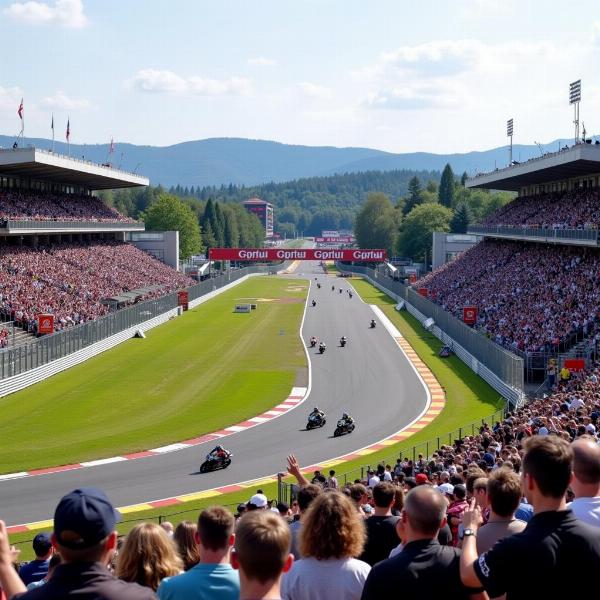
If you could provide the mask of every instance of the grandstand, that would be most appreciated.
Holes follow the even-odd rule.
[[[193,282],[125,241],[127,232],[144,231],[144,224],[123,215],[92,194],[97,190],[149,185],[148,179],[139,175],[34,148],[0,150],[0,316],[4,324],[0,331],[0,346],[19,345],[38,333],[38,317],[42,314],[53,314],[55,331],[96,319],[118,306],[165,295]]]
[[[462,318],[464,307],[477,307],[477,320],[474,327],[490,339],[524,359],[526,380],[539,382],[545,378],[548,362],[552,357],[561,363],[575,356],[583,358],[590,364],[594,357],[600,335],[598,331],[600,296],[600,256],[598,232],[600,224],[600,145],[580,143],[529,161],[467,179],[467,187],[508,190],[518,193],[516,199],[480,223],[469,226],[468,233],[483,237],[483,241],[456,259],[418,281],[417,287],[426,288],[428,297],[458,318]]]

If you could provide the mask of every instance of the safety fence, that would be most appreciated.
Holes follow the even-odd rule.
[[[483,235],[489,237],[530,241],[537,241],[547,243],[553,243],[594,246],[598,246],[598,230],[594,229],[559,229],[537,228],[525,228],[502,226],[493,226],[473,225],[468,227],[468,234]]]
[[[11,378],[63,358],[117,334],[167,314],[178,307],[178,293],[172,293],[155,299],[143,301],[99,318],[58,332],[35,339],[26,344],[0,352],[0,380]],[[219,276],[209,279],[187,288],[190,303],[248,275],[263,273],[274,273],[282,267],[278,266],[253,266],[225,272]]]
[[[361,274],[368,278],[378,287],[393,298],[404,301],[409,309],[413,309],[425,318],[434,320],[427,326],[431,328],[436,327],[447,337],[441,340],[445,343],[449,341],[465,350],[465,356],[458,356],[477,372],[480,365],[484,366],[504,384],[514,390],[521,391],[524,387],[524,370],[523,359],[496,344],[449,313],[440,306],[420,295],[417,291],[401,282],[390,278],[384,268],[373,269],[365,267],[351,266],[337,263],[338,270]],[[479,365],[475,365],[469,357],[476,360]],[[505,391],[499,390],[503,395]]]

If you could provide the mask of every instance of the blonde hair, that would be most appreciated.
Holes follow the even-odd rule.
[[[305,557],[311,557],[321,560],[333,558],[346,558],[359,556],[363,549],[366,537],[363,520],[352,501],[346,496],[336,491],[332,491],[317,496],[310,506],[305,514],[299,538],[301,555]]]
[[[117,577],[125,581],[138,583],[155,591],[163,578],[179,574],[182,570],[183,564],[181,559],[178,555],[175,546],[167,534],[159,525],[152,523],[142,523],[134,527],[127,536],[118,557],[116,573]]]
[[[174,532],[173,539],[180,556],[183,562],[184,570],[188,570],[200,562],[200,553],[198,544],[195,538],[195,534],[197,530],[197,524],[187,520],[179,523]]]

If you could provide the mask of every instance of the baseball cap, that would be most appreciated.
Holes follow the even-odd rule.
[[[549,434],[549,430],[544,426],[543,426],[539,428],[538,433],[539,435],[544,436],[545,436]]]
[[[121,516],[119,512],[114,509],[109,499],[103,491],[95,488],[81,488],[73,491],[62,498],[56,508],[54,516],[54,533],[59,544],[70,549],[83,549],[93,547],[114,531],[116,523],[120,520]]]
[[[420,485],[425,484],[429,481],[427,475],[424,473],[418,473],[415,478],[417,485]]]
[[[265,508],[267,505],[268,501],[267,497],[263,494],[261,493],[257,493],[251,497],[248,503],[258,508]]]
[[[45,556],[52,547],[50,534],[46,533],[39,533],[34,537],[32,545],[34,551],[37,556]]]
[[[454,491],[454,487],[452,484],[448,483],[444,483],[440,485],[437,488],[440,492],[444,494],[448,494],[452,495]]]

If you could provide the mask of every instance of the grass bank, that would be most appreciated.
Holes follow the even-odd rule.
[[[82,364],[0,400],[0,428],[2,435],[0,454],[0,473],[5,473],[96,459],[160,446],[190,438],[231,425],[269,409],[287,396],[294,385],[306,385],[306,358],[298,334],[307,288],[306,281],[281,279],[274,277],[256,277],[239,285],[177,318],[148,332],[146,339],[132,339]],[[258,308],[250,314],[233,314],[234,303],[245,299],[257,300]]]

